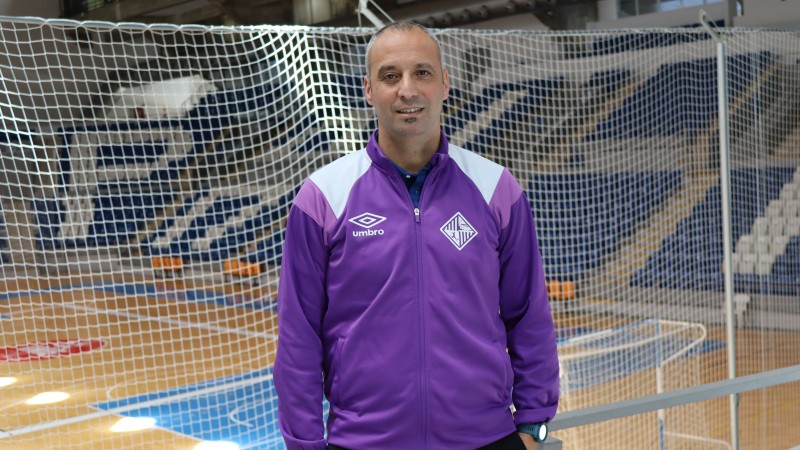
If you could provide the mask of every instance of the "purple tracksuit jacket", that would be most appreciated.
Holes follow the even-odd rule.
[[[521,188],[506,168],[449,143],[443,135],[416,209],[397,169],[379,148],[375,133],[365,149],[341,158],[311,175],[298,193],[288,218],[278,297],[279,341],[273,376],[278,395],[279,424],[288,449],[325,449],[322,415],[322,393],[331,403],[327,429],[329,442],[353,450],[475,449],[515,432],[515,424],[548,421],[556,414],[558,398],[558,369],[556,339],[530,206]]]

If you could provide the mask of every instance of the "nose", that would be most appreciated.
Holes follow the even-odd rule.
[[[398,96],[405,99],[417,97],[418,91],[415,80],[413,80],[413,77],[403,77],[403,79],[401,80],[398,92]]]

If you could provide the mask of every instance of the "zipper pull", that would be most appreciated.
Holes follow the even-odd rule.
[[[420,209],[418,208],[414,208],[414,210],[415,222],[419,223],[420,221]]]

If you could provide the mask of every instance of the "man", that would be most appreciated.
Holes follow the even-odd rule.
[[[450,87],[438,42],[424,27],[411,23],[395,23],[377,32],[368,46],[364,95],[377,114],[378,128],[365,149],[346,156],[311,175],[297,195],[288,219],[278,298],[279,341],[274,376],[279,399],[279,423],[288,449],[412,450],[419,449],[534,449],[533,435],[557,413],[558,371],[555,335],[530,207],[520,186],[505,168],[448,143],[439,125],[442,106]],[[325,442],[321,400],[323,392],[331,405]]]

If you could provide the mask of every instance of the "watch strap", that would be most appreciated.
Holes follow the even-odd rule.
[[[536,442],[543,442],[547,437],[548,432],[547,430],[547,426],[545,422],[541,422],[538,423],[521,424],[517,426],[517,431],[526,434],[531,435]]]

